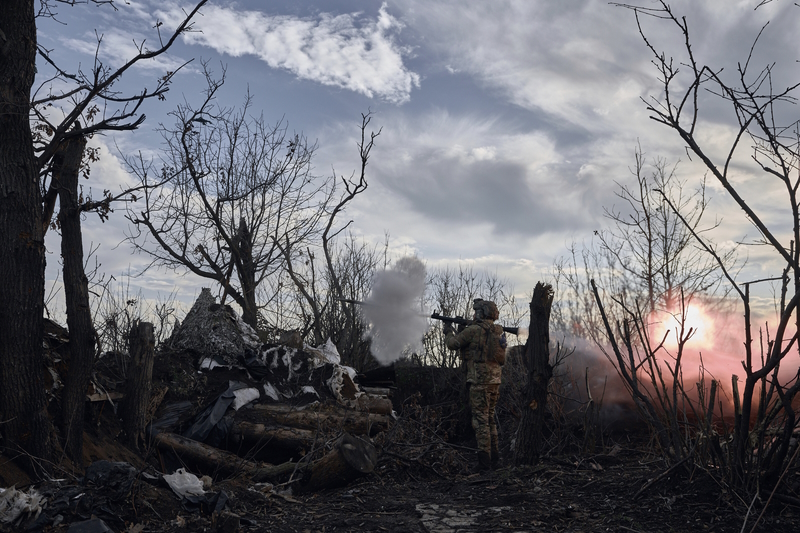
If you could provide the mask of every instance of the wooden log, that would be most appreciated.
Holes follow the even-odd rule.
[[[388,387],[379,387],[361,386],[360,389],[363,392],[372,396],[382,396],[388,398],[392,397],[392,389]]]
[[[281,425],[292,427],[316,430],[321,428],[338,429],[360,435],[373,435],[390,427],[393,419],[387,415],[371,413],[337,406],[320,404],[299,408],[282,404],[260,404],[254,406],[254,411]]]
[[[90,394],[87,393],[86,400],[93,403],[95,402],[108,401],[114,401],[122,399],[125,395],[123,393],[115,391],[109,392],[97,392]]]
[[[364,394],[356,400],[356,408],[361,411],[365,411],[371,413],[385,415],[391,415],[393,408],[392,401],[387,397],[368,394]]]
[[[310,449],[313,445],[315,437],[315,433],[311,430],[305,429],[285,427],[255,423],[244,421],[235,421],[232,430],[231,435],[235,442],[248,441],[252,442],[256,441],[262,444],[295,450],[301,450]]]
[[[138,449],[140,442],[144,442],[144,430],[146,425],[151,391],[155,341],[153,324],[148,322],[136,322],[131,329],[129,336],[130,342],[131,359],[128,369],[128,378],[126,382],[124,397],[121,405],[123,426],[128,443]]]
[[[250,477],[255,481],[262,481],[290,474],[295,471],[296,464],[289,462],[278,465],[272,465],[250,461],[231,453],[179,435],[165,432],[155,435],[154,442],[158,448],[172,451],[186,461],[195,464],[199,468],[212,473],[221,473],[227,475],[233,475],[242,473]]]
[[[313,463],[311,467],[311,474],[306,482],[301,484],[301,491],[312,492],[324,489],[343,486],[363,475],[373,471],[377,461],[377,453],[373,445],[363,439],[344,433],[336,443],[331,451],[321,459]]]

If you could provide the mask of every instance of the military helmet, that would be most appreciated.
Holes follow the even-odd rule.
[[[483,317],[487,319],[493,320],[497,320],[499,317],[499,312],[498,308],[494,302],[478,298],[478,299],[473,300],[473,310],[478,311],[478,310],[482,311]]]

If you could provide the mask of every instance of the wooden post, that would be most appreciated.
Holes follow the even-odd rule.
[[[514,463],[518,465],[529,465],[537,463],[540,455],[546,408],[548,386],[553,370],[549,360],[549,322],[554,292],[551,285],[538,282],[535,287],[532,300],[530,304],[531,319],[525,355],[527,361],[528,379],[524,395],[523,415],[517,434]]]
[[[155,341],[153,324],[148,322],[137,322],[133,326],[129,334],[129,343],[131,358],[128,368],[128,375],[125,388],[125,396],[121,405],[123,426],[128,444],[138,449],[140,442],[144,443],[144,433],[151,391]]]

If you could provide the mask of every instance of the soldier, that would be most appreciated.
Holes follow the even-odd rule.
[[[493,323],[499,316],[498,308],[494,302],[476,298],[473,303],[474,322],[458,333],[454,331],[451,323],[445,322],[443,330],[447,347],[454,350],[458,350],[467,363],[467,378],[472,416],[472,426],[476,435],[478,451],[478,471],[484,471],[496,467],[499,463],[499,452],[498,433],[494,414],[494,410],[498,399],[502,371],[501,366],[505,359],[506,340],[502,327]]]

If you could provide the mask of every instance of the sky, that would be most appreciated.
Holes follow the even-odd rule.
[[[91,140],[102,152],[85,187],[115,191],[131,180],[120,163],[120,154],[158,155],[161,140],[155,130],[159,123],[170,124],[169,112],[180,102],[199,104],[204,84],[199,62],[204,61],[217,73],[225,69],[226,81],[218,100],[225,105],[239,106],[248,90],[254,97],[253,107],[271,123],[283,118],[291,128],[318,142],[314,169],[320,174],[350,175],[359,165],[356,143],[362,113],[373,112],[372,126],[380,131],[367,171],[369,188],[352,203],[346,214],[356,235],[376,244],[388,237],[393,254],[419,257],[428,269],[466,264],[508,280],[522,297],[539,281],[551,281],[553,264],[573,242],[584,243],[608,224],[602,210],[617,205],[616,183],[630,183],[634,151],[639,144],[648,157],[665,157],[692,187],[703,177],[703,169],[673,132],[651,120],[642,99],[661,95],[656,69],[637,29],[633,11],[598,0],[416,0],[244,1],[211,0],[200,12],[192,32],[179,39],[169,55],[134,68],[118,87],[141,87],[189,60],[195,60],[179,72],[165,100],[145,103],[146,121],[137,132],[109,133]],[[732,76],[763,26],[770,21],[751,60],[755,66],[774,62],[777,86],[800,78],[796,41],[800,9],[786,0],[771,1],[757,9],[758,0],[676,0],[672,9],[687,17],[697,59]],[[98,57],[109,66],[118,66],[135,53],[135,42],[155,43],[157,21],[162,32],[174,27],[192,3],[171,0],[117,2],[117,11],[106,5],[58,6],[57,20],[39,19],[39,41],[66,70],[90,67],[101,35]],[[140,273],[149,262],[124,242],[127,222],[120,208],[105,223],[88,214],[84,227],[85,249],[100,243],[96,256],[107,274]],[[745,196],[777,228],[786,217],[780,189],[752,171],[748,150],[742,150],[733,176]],[[712,201],[709,211],[722,222],[714,237],[722,247],[757,233],[717,184],[709,183]],[[732,115],[726,106],[706,94],[698,134],[715,156],[723,153],[732,136]],[[180,300],[192,302],[205,284],[194,276],[152,270],[129,281],[149,297],[176,289]],[[748,247],[749,264],[740,276],[751,279],[779,275],[782,264],[764,248]],[[665,21],[644,19],[644,27],[655,46],[681,53],[679,34]],[[58,242],[49,236],[48,276],[53,279],[58,256]]]

